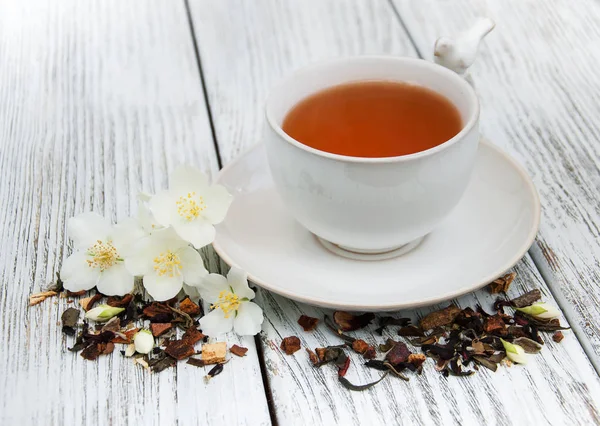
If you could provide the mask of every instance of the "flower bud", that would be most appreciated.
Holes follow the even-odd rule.
[[[500,339],[503,345],[506,352],[507,357],[512,361],[519,364],[525,364],[528,362],[528,358],[523,347],[508,342],[503,339]]]
[[[521,308],[516,309],[528,315],[541,319],[547,320],[551,319],[556,318],[560,316],[560,312],[557,308],[547,303],[540,302]]]
[[[154,338],[152,334],[149,330],[143,329],[138,332],[134,336],[133,340],[135,347],[136,352],[143,354],[149,353],[154,347]]]
[[[85,318],[95,321],[100,322],[105,322],[124,311],[126,309],[117,307],[112,307],[108,305],[101,305],[97,307],[90,310],[85,314]]]

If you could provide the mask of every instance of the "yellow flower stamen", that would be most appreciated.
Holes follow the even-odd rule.
[[[169,250],[158,255],[154,260],[154,269],[160,277],[161,276],[168,274],[169,277],[173,277],[181,275],[181,271],[182,267],[181,262],[178,255]]]
[[[113,245],[111,241],[104,242],[98,239],[95,244],[88,249],[87,254],[93,258],[87,261],[89,267],[96,268],[100,268],[101,272],[116,264],[118,261],[122,261],[116,249]]]
[[[221,308],[225,314],[225,318],[228,318],[231,312],[237,312],[240,306],[241,302],[238,296],[232,292],[227,290],[224,290],[219,293],[219,299],[215,304],[211,305],[211,309]]]
[[[177,202],[176,201],[178,214],[183,217],[187,220],[190,221],[200,216],[201,212],[206,209],[206,204],[201,196],[196,197],[196,192],[190,192],[185,196],[181,196]]]

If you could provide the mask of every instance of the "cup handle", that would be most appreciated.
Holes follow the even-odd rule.
[[[489,18],[481,18],[468,29],[455,36],[451,37],[442,36],[437,39],[434,45],[434,62],[447,68],[454,71],[465,78],[469,83],[473,84],[467,72],[468,68],[473,64],[476,58],[479,46],[484,37],[495,28],[495,22]]]

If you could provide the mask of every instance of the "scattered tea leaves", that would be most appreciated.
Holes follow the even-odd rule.
[[[62,332],[70,336],[74,336],[76,334],[75,327],[76,327],[80,312],[78,309],[72,308],[67,308],[61,316],[62,326]]]
[[[487,286],[491,294],[506,293],[516,276],[516,272],[511,272],[495,280]]]
[[[431,313],[420,320],[420,325],[423,330],[430,330],[437,327],[445,326],[451,324],[461,311],[461,309],[454,305],[451,305],[445,308]]]
[[[230,352],[239,357],[244,357],[246,354],[248,350],[248,348],[237,346],[239,345],[235,344],[229,348]]]
[[[385,328],[389,326],[405,326],[411,323],[410,318],[396,318],[388,316],[384,316],[379,318],[379,327],[375,331],[380,335],[382,335]]]
[[[193,346],[194,345],[198,342],[206,337],[206,336],[197,329],[194,327],[189,327],[185,332],[182,337],[182,340]]]
[[[285,337],[282,341],[280,347],[287,355],[291,355],[300,350],[301,343],[299,338],[295,336],[288,336],[290,337]]]
[[[340,330],[345,331],[354,331],[366,327],[375,317],[373,313],[367,313],[360,315],[355,315],[348,312],[342,311],[336,311],[333,315],[333,320]]]
[[[166,346],[165,351],[168,355],[178,360],[186,359],[195,354],[195,350],[193,346],[188,342],[182,339],[178,340],[169,341]]]
[[[171,323],[150,323],[150,328],[154,337],[158,337],[164,334],[173,328]]]
[[[560,343],[564,338],[564,336],[562,332],[560,331],[556,331],[553,335],[552,337],[553,339],[556,343]]]
[[[425,335],[422,329],[421,328],[414,325],[406,325],[408,326],[401,327],[398,331],[398,335],[405,337],[420,337]]]
[[[188,357],[187,364],[189,364],[198,367],[204,367],[205,365],[204,361],[201,359],[190,357],[189,359]]]
[[[527,306],[528,306],[541,299],[541,291],[538,289],[534,289],[518,297],[513,299],[510,301],[513,307],[517,308],[521,308]]]
[[[179,306],[179,310],[185,313],[191,317],[193,317],[197,316],[201,314],[201,309],[199,305],[195,303],[188,297],[185,298],[185,299],[181,301]]]
[[[347,389],[354,391],[363,391],[368,389],[378,384],[379,383],[387,376],[388,372],[385,372],[378,380],[373,382],[361,385],[357,385],[353,384],[343,376],[338,376],[338,379],[343,386]]]
[[[298,320],[298,324],[303,328],[305,332],[311,331],[315,329],[317,325],[319,320],[316,318],[310,317],[305,315],[301,315],[301,316]]]

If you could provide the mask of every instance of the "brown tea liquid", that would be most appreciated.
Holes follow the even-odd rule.
[[[444,96],[424,87],[401,82],[379,81],[363,81],[339,85],[318,92],[299,102],[285,117],[282,128],[289,136],[302,143],[319,150],[342,155],[360,157],[389,157],[411,154],[429,149],[445,142],[457,134],[462,129],[462,122],[458,109]]]

